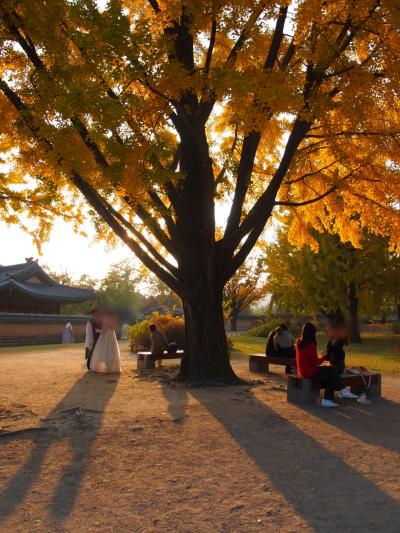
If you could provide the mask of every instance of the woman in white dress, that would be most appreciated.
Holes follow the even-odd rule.
[[[102,323],[101,332],[93,351],[90,364],[90,369],[95,372],[102,373],[120,373],[121,369],[120,352],[115,332],[116,326],[115,314],[111,312],[104,312],[102,319]]]

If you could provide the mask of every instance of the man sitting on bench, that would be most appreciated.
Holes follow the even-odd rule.
[[[152,357],[157,361],[156,365],[159,369],[162,365],[162,359],[165,350],[168,350],[168,342],[165,335],[162,331],[158,330],[155,324],[151,324],[149,327],[150,332],[151,350]]]
[[[274,330],[272,330],[268,336],[266,348],[266,355],[272,357],[283,357],[294,358],[295,356],[294,339],[288,329],[286,324],[283,323]],[[286,365],[285,370],[285,374],[290,374],[292,371],[291,365]]]

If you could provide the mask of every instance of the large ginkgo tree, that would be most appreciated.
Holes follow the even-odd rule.
[[[234,382],[236,377],[230,365],[224,327],[222,303],[223,287],[254,248],[269,218],[281,210],[294,210],[292,232],[300,243],[308,241],[307,226],[332,229],[356,245],[364,229],[387,235],[393,247],[399,242],[399,180],[400,133],[399,92],[400,14],[398,0],[204,0],[108,0],[1,0],[0,5],[1,43],[0,66],[1,153],[8,164],[0,180],[0,210],[9,221],[27,221],[23,211],[44,220],[47,229],[53,216],[90,216],[103,235],[107,226],[135,255],[182,299],[185,315],[187,353],[181,364],[180,377],[189,382]],[[215,217],[219,206],[227,216]],[[80,207],[82,197],[91,208]]]

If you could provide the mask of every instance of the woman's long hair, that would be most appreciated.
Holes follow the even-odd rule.
[[[307,344],[312,343],[317,344],[316,339],[316,328],[314,324],[310,322],[306,322],[308,323],[305,323],[302,329],[301,335],[298,340],[298,344],[300,348],[304,348]]]

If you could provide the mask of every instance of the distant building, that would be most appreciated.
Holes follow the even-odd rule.
[[[39,265],[37,261],[29,259],[24,263],[7,266],[0,266],[0,312],[13,313],[60,314],[60,308],[62,304],[82,302],[91,299],[95,298],[95,292],[91,289],[77,288],[61,284],[52,279]]]
[[[77,288],[61,284],[54,280],[39,266],[38,262],[28,258],[25,263],[5,266],[0,266],[0,346],[32,344],[47,344],[61,342],[61,338],[65,325],[68,321],[72,324],[76,341],[83,341],[85,332],[86,316],[72,316],[60,314],[61,305],[65,304],[81,302],[95,298],[96,294],[92,289]]]

